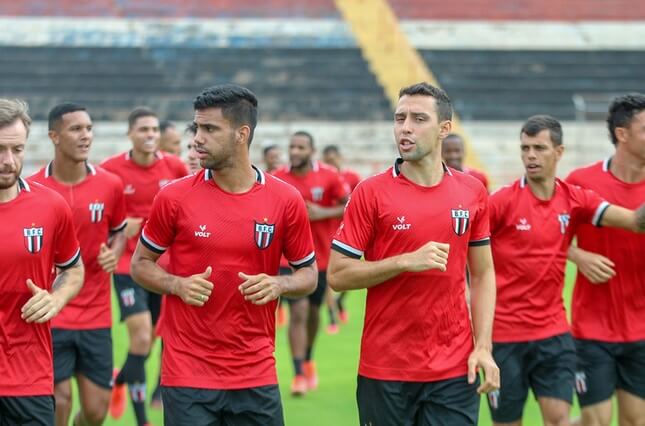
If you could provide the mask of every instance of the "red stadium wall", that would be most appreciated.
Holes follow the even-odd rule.
[[[272,18],[283,17],[326,18],[339,16],[333,0],[125,0],[23,0],[19,1],[0,1],[0,15],[19,16],[87,16],[124,17],[197,17],[207,18],[222,17],[259,17]],[[645,20],[645,2],[629,0],[415,0],[389,0],[400,19],[440,20],[553,20],[558,21],[615,20],[624,21]]]

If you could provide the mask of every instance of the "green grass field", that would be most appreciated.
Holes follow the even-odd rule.
[[[289,393],[289,387],[292,376],[292,365],[290,360],[285,328],[278,329],[276,347],[276,358],[287,426],[301,426],[358,425],[358,420],[355,399],[356,374],[364,308],[364,292],[356,292],[348,295],[347,300],[351,315],[349,323],[342,328],[339,334],[331,336],[321,331],[315,353],[320,377],[320,389],[300,399],[293,399]],[[125,327],[116,321],[113,329],[115,365],[121,366],[124,361],[127,350],[127,337]],[[538,407],[534,399],[530,398],[525,409],[523,422],[524,426],[537,426],[542,424]],[[158,344],[147,364],[149,390],[150,394],[158,374],[159,350]],[[133,412],[129,406],[124,417],[117,421],[108,418],[105,425],[136,425]],[[568,307],[571,296],[574,268],[569,264],[564,298]],[[485,399],[482,399],[479,425],[486,426],[491,424]],[[149,418],[153,425],[163,425],[162,412],[155,410],[149,410]],[[114,301],[114,316],[118,318],[118,307]],[[324,326],[327,322],[326,315],[321,319]],[[573,415],[577,415],[578,409],[574,406]],[[74,412],[79,405],[76,397]]]

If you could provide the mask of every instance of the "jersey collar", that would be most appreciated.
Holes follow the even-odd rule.
[[[266,183],[266,179],[265,174],[262,170],[254,165],[252,165],[252,167],[256,174],[256,183],[263,185]],[[211,180],[213,176],[213,173],[211,169],[205,169],[204,176],[204,180],[207,181]]]
[[[31,192],[31,190],[30,186],[26,180],[25,180],[21,177],[19,177],[18,180],[18,193],[22,192],[23,191],[27,192]]]
[[[603,172],[609,172],[610,170],[611,161],[613,160],[613,157],[608,157],[608,158],[604,160],[602,164],[602,168]]]
[[[401,175],[400,166],[405,161],[401,158],[397,158],[395,161],[392,171],[392,174],[395,178]],[[447,175],[452,176],[452,172],[451,171],[443,161],[442,162],[442,167],[444,171],[444,174],[449,174]]]
[[[53,161],[50,161],[48,165],[46,166],[45,171],[45,178],[50,178],[53,174]],[[88,162],[86,160],[85,164],[88,175],[96,175],[96,171],[95,167]]]

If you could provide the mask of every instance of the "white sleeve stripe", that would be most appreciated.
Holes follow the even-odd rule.
[[[168,247],[164,247],[154,242],[145,235],[145,232],[142,231],[141,235],[141,239],[145,241],[148,245],[160,251],[166,251]]]
[[[308,262],[315,256],[315,251],[312,251],[312,252],[303,258],[299,260],[294,261],[290,261],[289,263],[294,266],[298,266]]]
[[[594,215],[591,223],[595,226],[600,226],[600,224],[602,217],[606,210],[610,205],[608,202],[604,201],[598,206]]]
[[[333,245],[337,246],[337,247],[353,254],[359,257],[363,256],[364,252],[363,251],[350,246],[335,239],[333,239],[332,244]]]
[[[72,257],[64,262],[54,264],[58,267],[62,269],[67,267],[75,263],[80,255],[80,246],[76,251]]]
[[[120,224],[110,229],[111,231],[116,232],[122,230],[127,224],[127,219],[124,219]]]

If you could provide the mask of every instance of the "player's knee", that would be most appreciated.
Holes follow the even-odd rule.
[[[101,405],[101,407],[97,404],[86,408],[83,413],[83,417],[86,424],[93,426],[98,426],[102,425],[107,415],[108,404]]]
[[[581,424],[583,426],[610,426],[611,422],[611,411],[607,414],[599,410],[582,409]]]
[[[131,352],[141,354],[147,354],[150,349],[152,341],[152,337],[150,329],[146,327],[142,327],[133,334],[132,337]]]
[[[57,386],[55,389],[55,403],[57,411],[68,411],[71,409],[72,401],[71,388]]]
[[[645,426],[645,412],[624,412],[619,414],[620,419],[619,424],[622,426]]]

